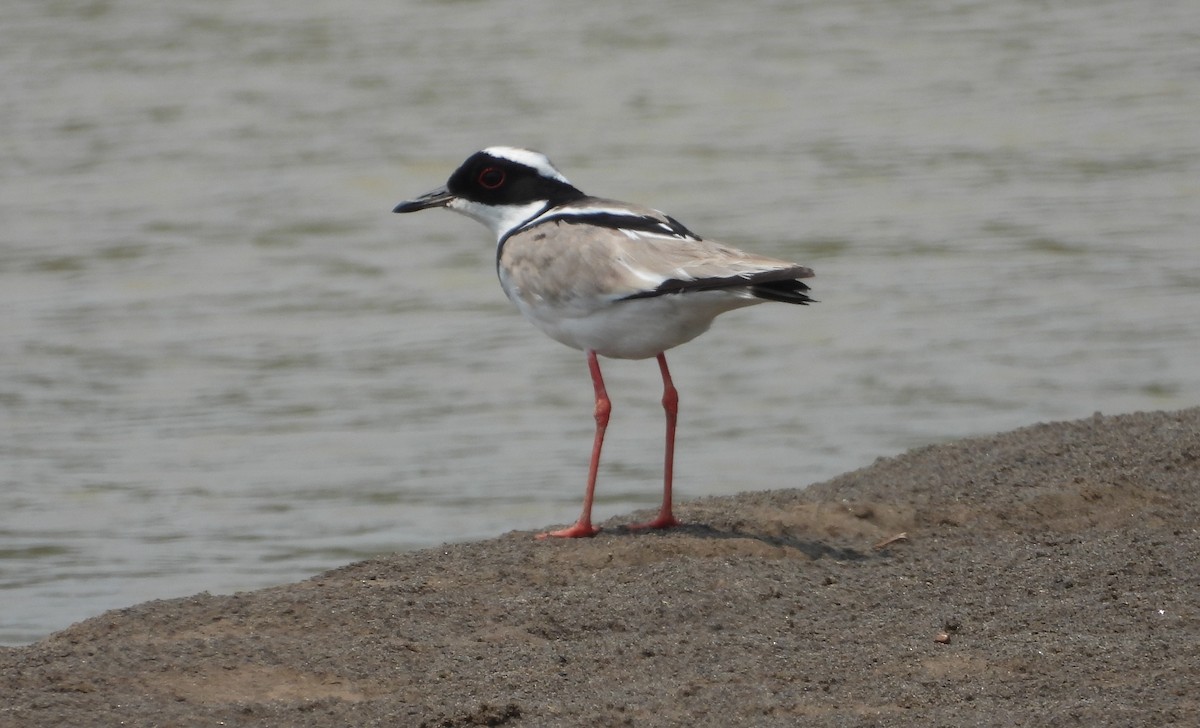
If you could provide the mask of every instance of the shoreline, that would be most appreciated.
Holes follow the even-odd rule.
[[[683,502],[677,509],[688,525],[662,533],[630,533],[617,526],[636,516],[613,518],[595,538],[535,543],[532,531],[362,561],[292,584],[225,596],[201,595],[143,603],[90,618],[28,646],[0,648],[0,726],[259,724],[307,726],[771,725],[1168,725],[1200,722],[1194,669],[1200,650],[1200,407],[1035,425],[997,435],[923,447],[801,490],[753,492]]]

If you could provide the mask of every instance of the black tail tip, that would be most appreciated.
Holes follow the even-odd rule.
[[[802,305],[818,302],[805,293],[810,290],[809,286],[799,280],[783,280],[757,284],[751,287],[751,292],[757,297],[766,300]]]

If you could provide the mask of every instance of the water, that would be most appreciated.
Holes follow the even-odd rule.
[[[725,315],[709,334],[670,355],[682,403],[677,479],[683,497],[806,485],[913,446],[1053,419],[1195,405],[1200,391],[1200,131],[1200,8],[1194,2],[1130,3],[843,2],[777,3],[344,2],[16,2],[0,10],[0,306],[0,643],[24,643],[98,612],[152,598],[238,590],[295,580],[360,557],[572,521],[577,512],[591,434],[591,392],[582,355],[544,338],[515,314],[499,290],[485,230],[444,212],[394,217],[393,203],[437,185],[472,150],[500,142],[544,149],[583,190],[665,208],[701,234],[814,266],[816,307],[762,306]],[[659,378],[653,362],[611,362],[605,369],[615,408],[596,507],[599,519],[657,503],[660,454]]]

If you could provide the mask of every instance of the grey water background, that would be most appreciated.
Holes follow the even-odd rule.
[[[0,12],[0,642],[24,643],[104,610],[154,598],[248,589],[295,580],[362,557],[572,521],[578,511],[591,435],[591,389],[582,355],[544,338],[513,311],[495,282],[493,245],[480,225],[444,212],[392,216],[394,202],[438,185],[469,152],[494,143],[541,148],[583,190],[663,208],[705,236],[815,267],[815,307],[765,305],[724,315],[710,333],[669,355],[682,398],[677,483],[682,498],[807,485],[920,445],[1056,419],[1197,405],[1200,386],[1200,6],[1191,0],[1153,2],[707,2],[396,1],[147,3],[143,0],[14,0]],[[615,409],[598,492],[599,519],[655,506],[659,495],[662,425],[657,368],[651,361],[606,364]]]

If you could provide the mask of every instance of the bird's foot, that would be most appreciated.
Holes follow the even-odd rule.
[[[683,525],[669,512],[661,512],[656,518],[650,521],[628,525],[627,529],[632,530],[666,529]]]
[[[567,528],[555,531],[540,533],[535,538],[539,540],[544,540],[548,538],[582,538],[591,537],[597,534],[601,529],[593,526],[590,522],[579,521]]]

